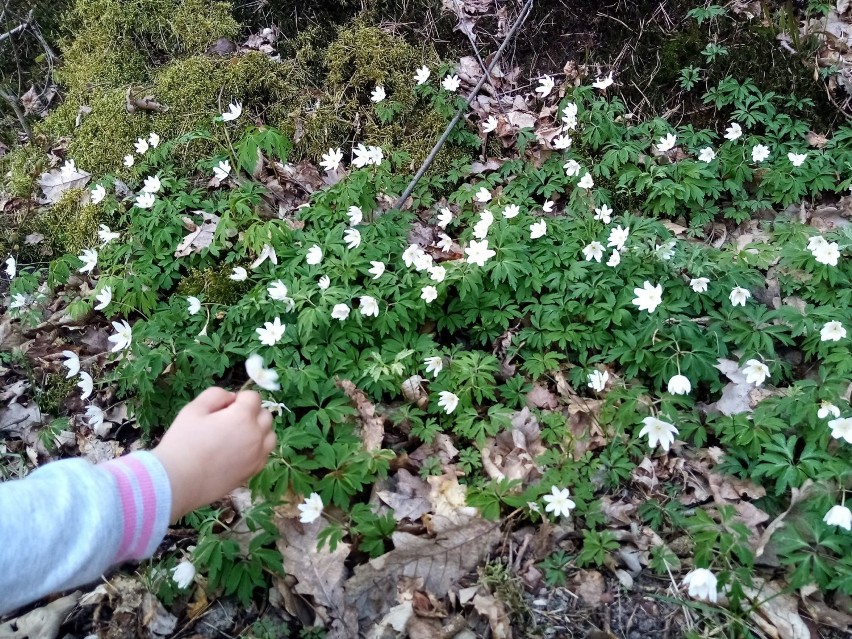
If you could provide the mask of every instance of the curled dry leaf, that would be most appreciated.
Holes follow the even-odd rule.
[[[37,182],[44,192],[43,198],[39,201],[44,204],[52,204],[58,201],[63,193],[71,189],[82,188],[87,184],[92,174],[85,171],[77,169],[71,170],[68,168],[64,167],[54,169],[41,175]]]
[[[499,481],[504,479],[519,480],[524,484],[539,477],[540,473],[535,463],[535,458],[546,450],[542,444],[540,429],[536,418],[526,407],[512,417],[512,429],[501,433],[495,438],[487,439],[481,450],[483,467],[491,478]]]
[[[199,252],[211,244],[215,234],[220,218],[214,214],[202,211],[194,211],[194,213],[201,215],[203,220],[200,226],[195,223],[190,217],[182,217],[183,226],[190,232],[180,243],[176,249],[174,257],[184,257],[190,254]]]
[[[378,498],[393,510],[395,521],[401,521],[406,518],[415,523],[423,515],[431,511],[432,505],[428,498],[431,490],[428,484],[417,476],[413,475],[404,469],[400,469],[397,474],[395,491],[383,490],[377,492]]]
[[[384,418],[376,413],[376,409],[364,392],[357,388],[354,383],[349,380],[339,380],[337,384],[354,405],[357,412],[360,425],[360,435],[365,448],[369,453],[380,449],[384,435]]]
[[[798,612],[798,601],[791,595],[784,592],[786,588],[774,582],[765,582],[758,578],[754,578],[754,589],[743,585],[743,590],[747,596],[757,607],[751,614],[751,619],[770,637],[774,639],[811,639],[810,631]]]
[[[512,639],[512,631],[510,619],[503,602],[491,595],[476,594],[473,599],[473,605],[477,612],[487,618],[494,639]]]

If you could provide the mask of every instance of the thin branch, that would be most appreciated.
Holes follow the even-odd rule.
[[[7,32],[0,35],[0,42],[1,42],[26,29],[29,25],[32,20],[34,13],[34,9],[31,9],[25,21],[20,24]]]
[[[533,0],[527,0],[517,19],[494,56],[488,68],[468,97],[464,106],[458,110],[420,168],[410,182],[396,203],[394,208],[401,209],[419,181],[429,168],[452,131],[488,79],[492,70],[500,59],[502,54],[519,29],[531,12]]]
[[[8,92],[4,89],[0,87],[0,98],[4,99],[11,107],[15,113],[24,131],[29,139],[32,140],[33,136],[31,128],[26,120],[25,116],[18,103],[18,99],[12,94]]]

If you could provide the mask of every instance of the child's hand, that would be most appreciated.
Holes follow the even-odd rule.
[[[181,410],[159,444],[152,452],[164,466],[169,476],[172,490],[172,521],[197,508],[210,503],[224,496],[263,468],[270,452],[276,444],[276,437],[272,429],[273,418],[269,411],[262,409],[260,396],[251,390],[233,393],[217,387],[210,387]]]

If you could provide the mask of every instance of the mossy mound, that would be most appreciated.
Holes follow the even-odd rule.
[[[230,305],[238,302],[250,287],[249,283],[236,281],[229,279],[233,268],[229,265],[218,267],[210,267],[204,270],[194,269],[179,282],[176,293],[182,296],[203,296],[205,301],[217,304]]]
[[[40,209],[31,221],[26,222],[20,234],[40,233],[45,238],[40,250],[44,251],[48,249],[57,253],[79,254],[82,250],[98,245],[98,226],[105,221],[101,207],[94,205],[81,205],[84,189],[71,189],[63,193],[54,205]]]
[[[15,197],[28,198],[36,191],[38,177],[48,168],[49,158],[43,150],[34,144],[29,144],[22,146],[18,146],[0,159],[0,184],[5,192]]]

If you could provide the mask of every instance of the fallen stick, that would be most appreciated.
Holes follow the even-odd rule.
[[[429,168],[455,126],[461,118],[490,76],[491,72],[496,65],[508,44],[513,38],[520,27],[524,23],[530,12],[533,4],[533,0],[527,0],[520,14],[495,54],[486,72],[469,95],[464,106],[459,109],[427,157],[423,164],[409,183],[404,191],[395,204],[395,208],[400,209],[413,191],[416,185]]]

